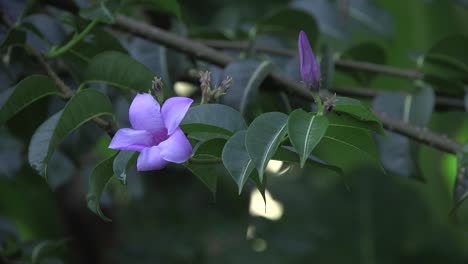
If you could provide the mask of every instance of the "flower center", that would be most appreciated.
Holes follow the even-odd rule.
[[[153,134],[154,145],[159,145],[159,144],[167,139],[168,139],[169,136],[167,132],[168,132],[166,128],[163,128],[157,131],[154,131]]]

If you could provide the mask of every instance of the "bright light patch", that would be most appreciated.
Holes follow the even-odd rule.
[[[266,171],[270,173],[275,174],[279,173],[283,165],[283,162],[278,160],[270,160],[267,165],[266,170]]]
[[[251,225],[249,225],[247,229],[246,235],[246,239],[251,240],[249,239],[254,239],[255,237],[255,230],[256,232],[255,226]]]
[[[179,81],[179,82],[174,83],[174,89],[175,93],[179,96],[183,96],[188,97],[190,96],[197,90],[197,86],[187,82],[183,82]]]
[[[270,193],[266,189],[265,193],[265,197],[267,206],[267,208],[265,207],[265,203],[261,194],[258,190],[254,190],[251,194],[250,206],[249,211],[251,215],[263,217],[274,221],[278,220],[282,217],[283,213],[283,205],[279,202],[273,199]]]

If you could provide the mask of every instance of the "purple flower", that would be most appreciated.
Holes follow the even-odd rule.
[[[183,132],[179,127],[180,122],[181,122],[193,101],[192,99],[183,97],[174,97],[167,99],[162,108],[156,100],[149,94],[137,94],[132,103],[129,110],[129,117],[132,128],[127,128],[119,129],[110,143],[109,148],[121,150],[131,150],[140,152],[137,162],[137,167],[138,171],[146,171],[162,169],[170,162],[177,163],[182,163],[188,160],[192,152],[192,146]]]
[[[298,42],[298,47],[300,63],[300,68],[301,76],[304,82],[308,88],[311,87],[316,90],[320,89],[319,88],[320,82],[320,67],[316,60],[313,52],[307,37],[306,33],[300,30]]]

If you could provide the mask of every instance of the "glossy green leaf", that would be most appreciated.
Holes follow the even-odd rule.
[[[327,114],[327,117],[329,122],[329,126],[332,126],[338,128],[342,127],[345,128],[363,129],[364,130],[375,133],[385,136],[386,135],[385,131],[380,123],[373,122],[369,121],[361,121],[354,118],[348,115],[342,114],[337,114],[332,112]]]
[[[79,15],[83,18],[91,20],[97,20],[97,21],[109,24],[113,24],[115,21],[115,19],[112,13],[105,4],[105,2],[103,1],[99,1],[99,3],[97,3],[87,8],[81,9]]]
[[[146,92],[151,89],[154,76],[154,74],[142,64],[125,54],[113,51],[109,51],[98,54],[91,60],[84,74],[85,83],[99,82],[108,84],[126,90],[134,90],[140,92]]]
[[[308,13],[300,9],[292,8],[283,8],[264,17],[258,22],[257,26],[257,30],[259,33],[274,32],[278,34],[284,33],[288,38],[293,39],[297,39],[298,34],[302,29],[308,34],[309,40],[313,45],[318,39],[318,26],[316,21],[314,17]]]
[[[335,102],[334,112],[340,112],[348,114],[360,120],[365,121],[370,121],[374,122],[381,123],[379,119],[370,111],[370,109],[365,106],[358,100],[353,98],[337,96]]]
[[[54,255],[54,253],[64,247],[71,240],[67,239],[64,239],[60,240],[45,240],[41,242],[33,248],[31,255],[31,263],[34,264],[40,264],[42,260],[43,260],[48,257],[46,256]]]
[[[88,192],[86,197],[87,201],[87,207],[102,219],[106,221],[111,222],[112,220],[103,214],[101,209],[100,204],[101,197],[108,183],[112,178],[113,174],[113,170],[114,156],[106,159],[99,163],[94,169],[89,179],[89,185]]]
[[[25,44],[26,42],[26,32],[23,31],[15,28],[12,28],[7,34],[3,40],[0,46],[0,50],[2,50],[12,46],[20,46]]]
[[[342,166],[342,164],[347,162],[347,157],[359,158],[361,160],[372,160],[377,166],[383,170],[375,143],[369,133],[365,130],[348,127],[337,127],[330,124],[325,135],[317,147],[319,153],[328,152],[326,156],[317,155],[322,159],[333,165]],[[339,151],[335,153],[330,153],[330,150]]]
[[[254,170],[255,166],[247,151],[245,144],[246,138],[246,131],[242,130],[235,133],[228,141],[224,147],[222,154],[223,163],[226,168],[238,186],[239,195],[242,191],[243,187]]]
[[[246,148],[258,172],[260,181],[263,181],[263,177],[264,171],[270,159],[272,158],[283,139],[287,133],[287,123],[288,117],[286,114],[277,112],[271,112],[260,115],[253,121],[247,130],[246,137]]]
[[[313,113],[307,112],[301,109],[297,109],[289,115],[288,124],[288,131],[290,140],[292,144],[298,152],[300,157],[300,165],[302,169],[306,161],[315,147],[320,141],[324,135],[328,127],[328,119],[324,116],[319,116]]]
[[[231,107],[219,104],[204,104],[196,106],[190,108],[181,124],[181,127],[185,133],[203,132],[216,134],[220,134],[229,136],[238,131],[246,129],[245,121],[240,113]]]
[[[262,82],[273,69],[273,63],[266,61],[247,60],[245,61],[236,61],[228,64],[224,71],[224,75],[230,77],[234,80],[228,91],[221,98],[221,102],[238,110],[244,115],[247,111],[249,106],[255,101],[258,95],[258,90]]]
[[[112,115],[112,106],[107,96],[96,90],[90,89],[80,90],[75,96],[73,96],[63,109],[52,116],[39,127],[33,135],[29,146],[28,155],[28,159],[30,164],[37,172],[40,175],[47,178],[47,165],[50,158],[55,149],[63,140],[70,133],[88,121],[96,117],[104,115]]]
[[[272,158],[274,160],[281,160],[279,161],[298,163],[300,162],[300,158],[298,153],[293,147],[287,146],[280,146],[277,151]],[[321,168],[331,170],[335,172],[339,175],[343,175],[343,170],[336,166],[330,164],[314,156],[310,155],[306,160],[305,164],[306,168],[309,166],[312,168]]]
[[[208,157],[213,157],[220,158],[222,154],[222,152],[227,140],[223,138],[214,138],[199,143],[195,148],[193,152],[194,153],[194,157],[201,157],[199,156]]]
[[[114,174],[119,180],[122,184],[126,185],[127,181],[127,172],[130,167],[134,164],[137,158],[137,153],[134,151],[120,151],[115,157],[115,158],[113,162],[113,172]]]
[[[48,77],[41,75],[32,75],[22,80],[11,90],[7,90],[0,95],[1,101],[5,100],[3,104],[0,103],[0,125],[1,125],[10,118],[23,109],[29,105],[42,98],[47,96],[54,95],[59,95],[60,93],[54,82]]]
[[[357,45],[350,48],[343,53],[341,57],[344,59],[348,59],[379,64],[385,64],[387,60],[385,50],[379,45],[375,43],[370,42],[366,42]],[[360,84],[366,86],[378,75],[367,71],[361,71],[352,69],[348,69],[344,72],[349,75],[353,78]]]

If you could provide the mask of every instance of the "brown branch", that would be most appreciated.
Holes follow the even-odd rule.
[[[66,99],[70,99],[75,93],[69,86],[64,83],[58,75],[46,61],[42,55],[38,53],[30,46],[26,44],[26,49],[29,53],[33,55],[34,57],[44,69],[47,73],[52,79],[55,83],[62,93],[62,97]],[[115,125],[111,122],[109,122],[101,118],[97,117],[92,120],[97,124],[97,125],[108,133],[112,138],[115,133],[117,129]]]
[[[153,41],[201,60],[223,67],[235,60],[235,59],[226,54],[195,41],[185,38],[125,16],[120,15],[116,17],[116,26],[125,31]],[[454,154],[461,151],[462,146],[454,141],[425,129],[419,128],[387,116],[381,113],[376,113],[386,128],[400,134],[408,137],[418,142],[432,146],[437,149]],[[309,100],[313,101],[313,97],[311,92],[303,87],[300,83],[292,80],[280,74],[274,73],[268,77],[288,91]],[[411,77],[411,74],[406,75]]]
[[[423,78],[423,74],[419,71],[410,69],[404,70],[398,68],[377,64],[365,62],[361,62],[352,60],[337,59],[335,62],[335,66],[342,69],[347,70],[355,70],[364,71],[382,74],[402,78],[413,80],[418,80]],[[215,40],[198,40],[199,42],[216,49],[247,49],[249,44],[247,41],[237,41]],[[292,57],[296,56],[296,52],[288,49],[275,48],[267,47],[254,47],[254,50],[257,51],[271,54],[276,55],[288,57]]]

